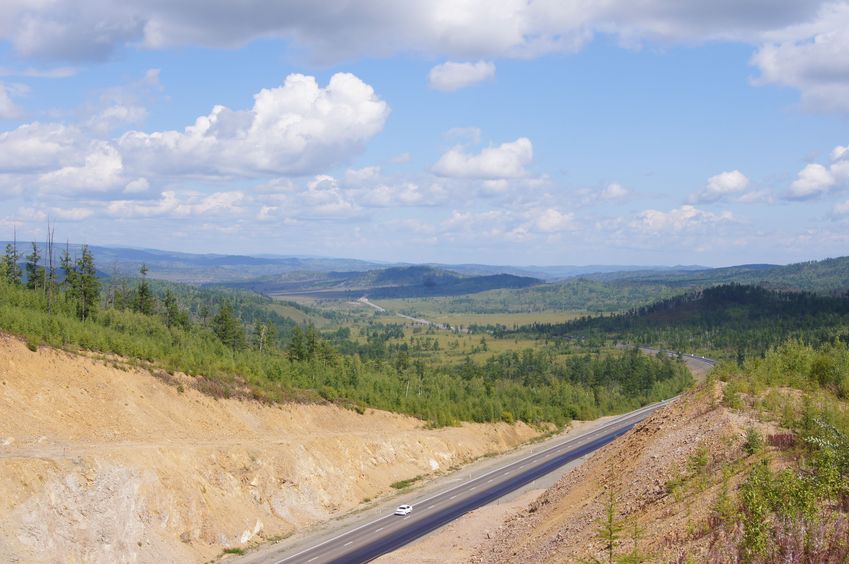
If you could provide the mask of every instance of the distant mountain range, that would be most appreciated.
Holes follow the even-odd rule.
[[[269,294],[319,293],[330,298],[333,292],[343,297],[360,293],[376,297],[416,297],[461,295],[496,289],[538,288],[546,295],[564,293],[577,280],[588,280],[606,285],[605,292],[642,293],[649,288],[665,289],[666,293],[653,291],[646,294],[662,296],[683,291],[729,283],[753,284],[780,290],[804,290],[823,293],[843,292],[849,289],[849,257],[845,257],[785,265],[754,264],[715,268],[693,265],[665,266],[606,265],[505,266],[476,264],[425,264],[385,263],[353,259],[304,256],[197,254],[168,251],[105,246],[91,246],[99,271],[104,275],[137,276],[139,268],[144,262],[152,278],[195,284],[212,284],[246,288]],[[29,243],[18,242],[22,256],[29,253]],[[79,254],[80,245],[68,245],[71,254]],[[66,245],[57,245],[57,255]]]
[[[776,290],[800,290],[830,293],[844,291],[849,288],[849,256],[815,261],[802,262],[788,265],[752,264],[728,267],[685,271],[672,271],[662,272],[645,270],[628,272],[600,273],[584,276],[590,279],[607,282],[624,282],[675,287],[706,287],[730,283],[757,285]]]
[[[151,249],[110,246],[90,246],[100,270],[107,273],[116,272],[125,275],[135,275],[142,263],[146,264],[152,278],[199,284],[208,283],[228,283],[275,275],[287,274],[295,278],[305,279],[316,273],[362,272],[397,267],[426,266],[468,276],[482,276],[498,274],[511,274],[516,276],[537,278],[548,282],[589,274],[639,271],[660,272],[677,272],[707,269],[702,266],[671,266],[595,265],[515,266],[503,265],[427,263],[423,265],[407,263],[389,263],[353,259],[299,255],[294,256],[266,254],[251,255],[199,254]],[[29,254],[30,242],[18,241],[18,247],[22,254]],[[79,254],[81,245],[68,244],[71,254]],[[58,242],[55,247],[59,253],[66,246]],[[3,247],[11,241],[2,241]],[[44,244],[39,244],[43,254]]]

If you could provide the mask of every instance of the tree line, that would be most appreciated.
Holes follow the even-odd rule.
[[[674,395],[690,384],[690,374],[680,362],[623,351],[566,359],[555,349],[504,354],[478,363],[468,357],[457,365],[441,365],[410,357],[405,351],[382,347],[388,339],[397,338],[400,328],[389,326],[371,330],[365,350],[352,346],[349,332],[337,329],[332,341],[311,325],[301,326],[275,313],[268,298],[247,292],[196,287],[150,280],[143,264],[136,279],[102,276],[87,245],[74,257],[65,249],[54,272],[50,257],[41,257],[33,248],[22,272],[15,243],[5,253],[0,280],[0,329],[23,336],[34,350],[41,344],[115,354],[166,372],[183,372],[197,377],[197,383],[214,382],[219,394],[226,395],[247,389],[252,397],[266,401],[330,401],[362,410],[367,406],[409,414],[442,426],[462,421],[513,421],[565,423],[574,417],[587,418],[627,410]],[[381,352],[366,353],[370,345]]]

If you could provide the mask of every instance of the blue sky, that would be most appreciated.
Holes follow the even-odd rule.
[[[120,4],[100,0],[8,1],[0,13],[0,238],[43,239],[48,220],[55,222],[58,239],[197,252],[323,255],[394,261],[481,262],[507,264],[729,264],[807,260],[848,254],[849,222],[849,3],[816,1],[634,2],[436,0],[331,2],[128,1]]]

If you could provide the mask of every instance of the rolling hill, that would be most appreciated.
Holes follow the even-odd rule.
[[[544,283],[540,279],[509,274],[497,274],[481,276],[468,276],[444,269],[419,265],[388,268],[363,272],[294,273],[266,277],[238,284],[236,286],[270,295],[308,295],[316,297],[345,299],[364,295],[375,298],[403,298],[466,295],[495,289],[524,288]]]

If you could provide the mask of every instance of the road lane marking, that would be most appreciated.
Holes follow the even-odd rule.
[[[310,559],[306,561],[308,562],[311,562],[319,558],[317,557],[319,556],[316,556]]]
[[[495,478],[492,478],[488,480],[487,483],[491,483],[494,479]]]
[[[381,527],[375,530],[376,533],[381,531],[386,527]]]
[[[452,500],[456,498],[457,497],[456,493],[455,495],[450,497],[449,500]]]
[[[350,541],[346,543],[342,546],[346,547],[354,543],[352,542],[354,541]]]

